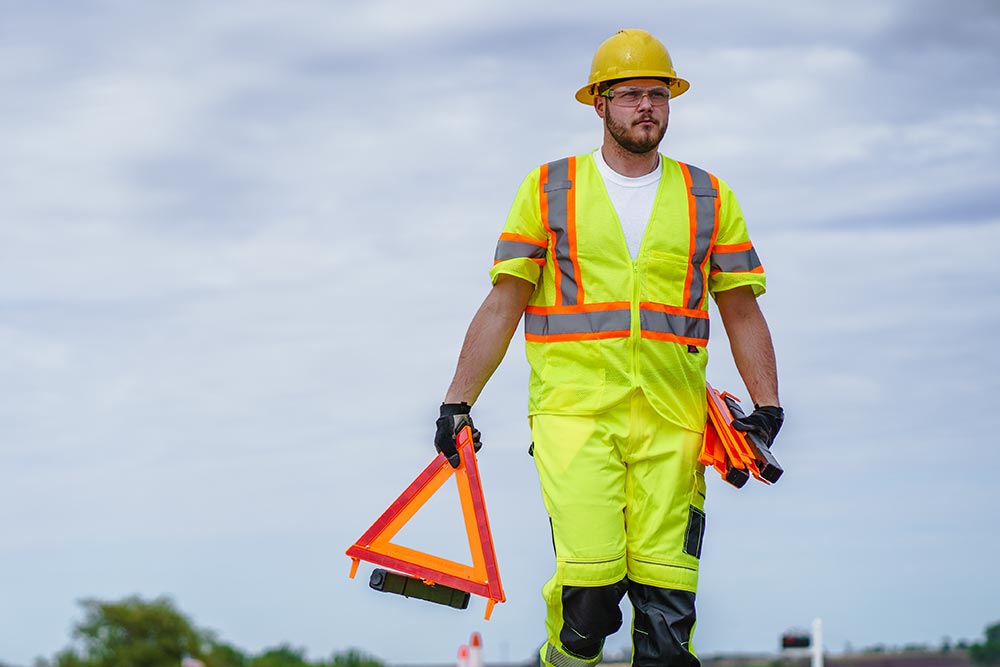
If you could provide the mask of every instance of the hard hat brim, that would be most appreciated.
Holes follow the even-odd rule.
[[[671,99],[678,97],[688,90],[690,85],[687,80],[677,77],[664,77],[664,72],[652,71],[645,72],[641,71],[631,72],[627,77],[613,79],[613,81],[621,81],[633,79],[642,79],[646,78],[659,79],[669,78],[670,82],[669,86],[671,94]],[[578,90],[574,97],[581,103],[592,107],[595,95],[594,92],[599,85],[608,81],[598,81],[600,82],[589,83]]]

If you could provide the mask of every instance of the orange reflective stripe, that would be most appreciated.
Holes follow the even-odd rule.
[[[688,202],[689,224],[689,259],[683,294],[683,300],[686,305],[690,302],[691,288],[693,277],[693,272],[691,267],[690,256],[693,252],[696,244],[697,228],[697,212],[696,199],[693,193],[692,184],[692,180],[688,165],[684,163],[678,162],[684,178]]]
[[[710,275],[713,275],[724,272],[739,273],[764,274],[764,268],[759,265],[752,269],[747,270],[743,271],[725,271],[722,269],[713,267],[711,271],[710,270]]]
[[[654,302],[640,302],[639,306],[641,310],[647,310],[660,312],[701,319],[709,319],[709,315],[707,311],[702,309],[693,309],[668,305]]]
[[[709,246],[705,259],[702,264],[702,270],[706,269],[706,263],[710,274],[711,270],[711,262],[712,250],[715,246],[719,231],[719,226],[721,206],[721,196],[716,195],[715,200],[713,223],[713,229]],[[713,187],[718,194],[720,190],[718,179],[713,175],[709,174],[710,179]],[[705,288],[700,307],[707,310],[706,302],[708,295],[708,290]]]
[[[529,312],[539,314],[565,314],[587,312],[593,312],[611,310],[629,310],[631,305],[629,301],[616,301],[614,302],[603,302],[574,305],[552,306],[527,306],[524,312]]]
[[[570,261],[573,268],[574,279],[577,289],[575,303],[583,304],[585,300],[585,296],[578,255],[576,221],[576,193],[575,189],[576,175],[576,157],[569,157],[568,162],[568,179],[571,185],[567,195],[566,211],[567,215],[566,227],[570,251]]]
[[[753,247],[751,241],[735,244],[719,244],[714,246],[713,252],[718,253],[725,253],[740,252],[748,250]]]
[[[627,338],[630,332],[626,330],[621,331],[593,332],[577,333],[555,334],[538,335],[525,332],[525,340],[529,342],[546,343],[576,341],[596,340],[616,338]]]
[[[539,266],[544,267],[546,260],[543,258],[533,258],[529,257],[528,259]],[[504,259],[495,259],[493,263],[494,266],[508,260]]]
[[[514,233],[505,232],[500,235],[500,240],[511,241],[535,245],[546,249],[548,245],[547,241],[537,239],[523,235]]]
[[[708,342],[708,338],[700,338],[680,336],[670,333],[651,331],[643,329],[640,333],[642,338],[674,343],[685,345],[692,345],[696,347],[707,347]]]
[[[539,190],[539,197],[541,221],[550,239],[554,239],[555,235],[549,223],[549,212],[548,199],[546,188],[548,182],[549,170],[549,164],[544,164],[540,167]],[[561,291],[561,275],[556,264],[554,272],[554,289],[557,301],[558,302]],[[557,264],[557,257],[555,254],[555,244],[553,241],[553,262]]]

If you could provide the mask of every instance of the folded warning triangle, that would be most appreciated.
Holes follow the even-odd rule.
[[[505,601],[500,579],[474,448],[471,428],[466,425],[455,439],[461,462],[457,469],[452,468],[443,454],[439,454],[358,540],[345,552],[352,560],[351,577],[355,577],[360,559],[421,579],[430,584],[440,584],[488,598],[486,614],[487,620],[495,603]],[[456,479],[473,564],[470,566],[393,543],[392,539],[438,489],[453,475]]]
[[[707,421],[699,462],[706,466],[713,466],[726,481],[738,488],[742,487],[751,476],[766,484],[775,483],[784,471],[763,440],[758,435],[737,430],[733,425],[734,419],[744,417],[743,412],[736,397],[726,392],[719,392],[706,382],[707,400]]]

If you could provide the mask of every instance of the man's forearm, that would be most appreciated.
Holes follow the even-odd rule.
[[[511,277],[502,277],[488,295],[471,322],[463,344],[454,378],[445,397],[445,403],[467,402],[470,406],[477,400],[485,385],[503,359],[532,292],[535,286],[523,280]]]
[[[775,356],[772,342],[766,322],[762,315],[755,321],[747,321],[746,325],[749,332],[731,338],[731,346],[737,368],[746,385],[754,405],[767,405],[780,407]]]
[[[750,288],[738,288],[729,292],[720,293],[716,299],[730,342],[735,363],[754,404],[780,406],[774,348],[766,321],[758,306]]]

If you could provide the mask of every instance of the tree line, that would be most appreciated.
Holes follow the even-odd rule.
[[[146,601],[137,595],[115,601],[88,599],[80,602],[84,618],[74,625],[72,632],[73,643],[49,659],[39,657],[34,667],[385,667],[378,659],[355,648],[333,653],[328,659],[308,660],[303,649],[284,644],[252,654],[222,640],[212,631],[197,628],[166,596]],[[1000,621],[985,627],[985,640],[968,645],[968,656],[973,663],[987,667],[1000,667]]]
[[[313,661],[306,659],[305,651],[284,643],[254,655],[219,639],[214,632],[198,628],[165,596],[146,601],[137,595],[115,601],[88,599],[80,602],[84,618],[74,625],[72,632],[73,643],[49,659],[39,657],[34,667],[258,667],[384,667],[379,660],[357,649],[334,653],[329,659]]]

